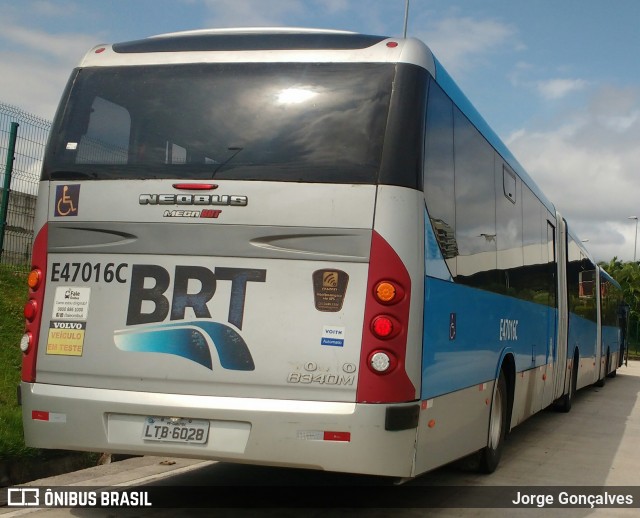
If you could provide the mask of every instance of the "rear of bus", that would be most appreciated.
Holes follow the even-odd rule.
[[[39,193],[29,301],[25,307],[27,330],[21,344],[23,359],[21,393],[26,443],[32,447],[175,456],[399,476],[411,475],[419,410],[423,283],[423,203],[420,182],[428,52],[422,44],[345,33],[201,31],[94,48],[72,74],[57,113],[45,159]]]

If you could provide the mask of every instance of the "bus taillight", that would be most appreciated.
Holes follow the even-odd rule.
[[[379,350],[372,353],[369,358],[369,364],[372,369],[377,373],[383,374],[392,372],[395,368],[397,364],[397,360],[395,356],[391,352],[387,351]]]
[[[399,284],[388,280],[384,280],[377,283],[375,287],[374,294],[376,300],[382,304],[389,305],[397,304],[405,297],[404,291]]]
[[[42,272],[39,268],[35,268],[28,274],[27,284],[32,290],[36,290],[40,285],[42,278]]]
[[[37,350],[39,331],[41,323],[44,298],[47,260],[47,224],[38,233],[34,241],[33,249],[32,268],[27,280],[29,288],[29,298],[24,308],[24,314],[26,321],[26,329],[20,343],[20,348],[23,353],[22,364],[22,381],[31,382],[35,381]]]
[[[25,318],[28,322],[32,322],[38,314],[38,306],[37,302],[33,299],[29,299],[24,307],[23,313]]]
[[[376,403],[386,403],[411,401],[415,399],[415,388],[405,370],[407,339],[407,327],[409,318],[411,281],[408,271],[397,253],[375,230],[372,235],[365,315],[357,392],[357,402]]]
[[[378,338],[384,340],[392,338],[401,332],[402,326],[398,320],[389,315],[379,315],[374,318],[371,323],[371,329],[374,335]]]
[[[23,353],[27,353],[32,346],[33,342],[33,336],[30,332],[26,332],[22,337],[20,343],[20,349]]]

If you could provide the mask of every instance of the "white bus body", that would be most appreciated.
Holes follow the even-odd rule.
[[[73,73],[58,112],[46,154],[38,202],[30,297],[28,304],[21,389],[26,443],[33,447],[186,457],[403,477],[411,477],[479,450],[483,470],[495,470],[506,431],[558,399],[566,408],[575,389],[597,381],[617,368],[621,340],[610,333],[608,372],[594,368],[606,352],[596,347],[596,323],[582,313],[569,317],[566,271],[574,253],[581,268],[592,263],[578,239],[567,239],[562,218],[464,98],[425,45],[420,41],[313,30],[227,30],[180,33],[92,49]],[[486,165],[488,197],[473,185],[475,157]],[[435,120],[454,119],[455,142],[442,144],[454,130],[438,131]],[[509,221],[519,222],[524,231],[515,241],[505,238]],[[598,288],[575,298],[586,307],[595,308]],[[455,181],[456,199],[440,204],[450,190],[438,186]],[[446,169],[455,160],[455,176],[439,179]],[[575,360],[582,363],[577,382],[571,383]],[[476,225],[488,210],[498,219]]]

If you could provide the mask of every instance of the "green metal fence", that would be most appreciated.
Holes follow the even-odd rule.
[[[35,203],[44,149],[51,126],[51,122],[26,112],[14,106],[0,102],[0,263],[13,270],[20,271],[29,269],[34,230]]]

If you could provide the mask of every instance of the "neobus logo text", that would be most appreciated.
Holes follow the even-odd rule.
[[[248,202],[248,197],[243,195],[220,195],[190,194],[141,194],[139,197],[139,205],[194,205],[237,206],[247,206]]]
[[[222,267],[218,267],[213,270],[200,266],[176,266],[173,275],[173,289],[169,299],[166,295],[171,283],[171,273],[159,265],[133,265],[131,272],[131,285],[126,324],[131,325],[162,322],[170,315],[170,320],[184,320],[186,308],[190,307],[197,318],[212,318],[207,304],[214,296],[219,281],[231,281],[231,291],[229,305],[228,322],[241,329],[243,320],[245,300],[248,282],[266,282],[266,270]],[[197,281],[200,286],[197,292],[189,292],[190,281]],[[143,312],[143,305],[148,309],[153,306],[152,312]],[[191,283],[192,290],[196,283]]]

